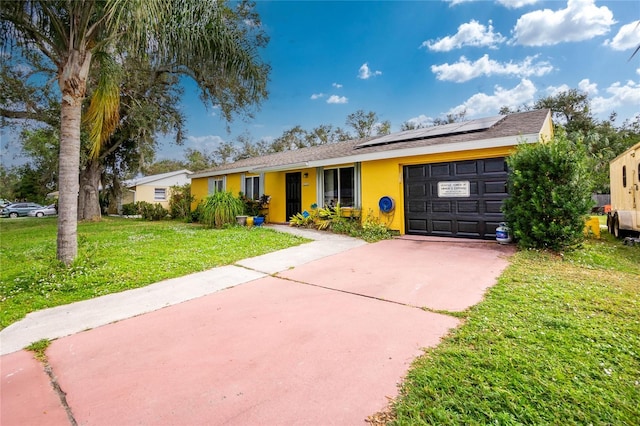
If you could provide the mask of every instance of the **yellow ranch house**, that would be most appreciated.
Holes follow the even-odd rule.
[[[240,160],[191,175],[194,206],[206,196],[218,191],[242,192],[255,200],[264,194],[270,196],[267,222],[284,223],[297,213],[339,204],[347,214],[373,216],[392,229],[404,234],[489,239],[495,239],[495,229],[504,218],[500,208],[507,195],[507,169],[505,158],[521,143],[535,143],[553,138],[553,128],[549,109],[491,117],[306,148]]]

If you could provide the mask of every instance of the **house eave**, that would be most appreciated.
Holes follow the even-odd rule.
[[[222,176],[237,173],[242,173],[255,172],[255,170],[262,167],[260,164],[255,166],[248,166],[232,168],[222,170],[208,171],[198,172],[191,175],[191,178],[202,178],[209,177]]]
[[[435,154],[465,151],[481,149],[496,148],[518,145],[520,143],[534,143],[539,141],[541,136],[539,132],[530,134],[461,142],[418,147],[385,151],[381,151],[362,154],[357,154],[336,158],[332,158],[309,162],[309,167],[320,167],[359,162],[381,160],[393,158],[399,158]]]
[[[310,166],[310,162],[301,162],[297,163],[287,164],[282,165],[262,167],[257,168],[251,171],[257,173],[284,171],[300,169],[308,168]]]

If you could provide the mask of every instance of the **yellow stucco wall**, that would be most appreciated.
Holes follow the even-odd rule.
[[[144,201],[153,204],[161,204],[163,208],[168,209],[169,207],[169,201],[171,194],[171,188],[168,186],[161,186],[141,185],[137,185],[135,191],[135,201],[138,202]],[[155,188],[164,188],[166,196],[164,200],[155,200]]]
[[[271,197],[267,219],[268,222],[285,222],[284,215],[285,217],[285,173],[277,172],[273,172],[269,173],[265,173],[264,182],[264,194]]]
[[[193,178],[191,181],[191,195],[195,198],[191,205],[192,210],[195,209],[202,200],[204,198],[208,195],[208,178]]]
[[[459,161],[507,156],[515,150],[515,145],[506,147],[492,148],[406,157],[362,162],[361,167],[361,212],[362,218],[372,215],[390,228],[404,234],[404,202],[403,167],[409,165],[455,161]],[[311,205],[318,202],[317,185],[317,174],[315,168],[287,171],[264,173],[264,193],[271,196],[271,202],[269,207],[268,222],[286,222],[286,186],[285,181],[286,173],[302,172],[302,210],[309,210]],[[208,178],[192,178],[192,193],[196,199],[193,204],[193,208],[207,195],[208,185]],[[240,191],[241,185],[240,174],[227,175],[226,189],[235,195]],[[386,214],[380,212],[378,202],[382,196],[392,197],[395,203],[395,208],[392,213]],[[542,139],[549,139],[554,135],[550,119],[541,132]]]
[[[205,177],[201,178],[192,178],[191,183],[191,195],[195,198],[191,206],[194,210],[202,200],[209,195],[208,192],[208,183],[209,177]],[[235,196],[237,196],[241,189],[241,174],[237,173],[235,174],[231,174],[226,176],[226,191],[230,191]]]
[[[404,199],[403,176],[403,166],[409,165],[458,161],[508,156],[516,147],[494,148],[415,156],[365,162],[361,164],[362,198],[362,217],[366,218],[368,214],[379,219],[381,223],[387,225],[390,229],[400,231],[401,235],[405,233],[404,224]],[[382,196],[389,196],[395,201],[395,208],[393,212],[386,214],[380,212],[378,202]]]

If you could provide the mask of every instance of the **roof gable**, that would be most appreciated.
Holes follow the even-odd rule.
[[[145,176],[137,179],[132,179],[125,182],[125,185],[130,188],[135,186],[144,185],[163,180],[168,179],[175,177],[179,177],[181,175],[185,175],[186,179],[187,178],[194,173],[186,169],[176,171],[168,172],[160,174]]]

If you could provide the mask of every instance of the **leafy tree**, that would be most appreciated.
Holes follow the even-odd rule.
[[[425,128],[427,127],[427,125],[422,123],[418,123],[413,121],[406,121],[401,124],[400,131],[404,131],[415,130]]]
[[[233,160],[234,156],[235,156],[237,151],[235,147],[231,142],[227,141],[220,144],[214,151],[214,155],[216,159],[216,164],[225,164]]]
[[[216,165],[215,160],[213,156],[197,150],[188,147],[185,151],[185,155],[186,161],[183,167],[193,172],[207,169]]]
[[[546,97],[537,100],[532,109],[551,109],[555,126],[562,125],[570,136],[573,132],[582,132],[583,135],[593,129],[594,125],[594,119],[591,112],[590,101],[587,93],[577,89],[571,89]]]
[[[381,136],[390,134],[391,128],[391,122],[387,120],[376,124],[376,133]]]
[[[609,193],[609,162],[640,139],[640,115],[632,121],[628,120],[619,127],[615,125],[616,113],[612,113],[608,120],[598,121],[592,116],[590,100],[587,93],[576,89],[571,89],[552,96],[539,99],[532,105],[523,105],[514,109],[505,106],[500,109],[500,114],[506,114],[542,108],[547,108],[551,110],[556,132],[565,132],[567,138],[573,142],[576,148],[584,150],[587,155],[594,185],[593,190],[600,193]]]
[[[451,113],[447,114],[444,118],[437,118],[433,119],[430,125],[423,123],[418,123],[414,121],[407,121],[401,124],[401,131],[413,130],[454,123],[464,121],[466,114],[466,109],[460,112],[456,113]]]
[[[258,145],[254,144],[249,133],[245,133],[238,136],[237,140],[240,146],[236,151],[235,160],[236,161],[243,159],[256,157],[261,155],[260,149]]]
[[[435,118],[433,121],[433,126],[445,125],[464,121],[466,117],[466,110],[463,110],[457,113],[451,113],[447,114],[444,118]]]
[[[134,58],[121,57],[118,61],[121,65],[119,113],[119,126],[101,145],[100,149],[92,155],[90,144],[84,143],[81,148],[82,159],[81,164],[78,218],[93,220],[100,217],[99,187],[108,188],[113,197],[117,197],[121,190],[118,186],[124,176],[131,175],[145,170],[147,162],[153,159],[158,134],[175,134],[175,143],[182,144],[184,117],[178,105],[182,90],[178,85],[178,77],[172,74],[160,73],[153,69],[148,61]]]
[[[306,140],[307,132],[299,125],[298,125],[290,129],[284,130],[282,135],[274,140],[269,147],[269,151],[272,153],[298,149],[306,146]]]
[[[171,186],[171,194],[169,202],[169,213],[173,219],[180,219],[188,221],[191,221],[191,203],[196,199],[191,193],[191,184],[186,184],[181,186]]]
[[[387,134],[385,133],[375,132],[378,127],[384,132],[390,130],[390,123],[387,121],[377,125],[379,119],[376,113],[372,111],[366,113],[362,110],[357,111],[348,115],[346,121],[346,125],[354,130],[356,138],[364,138],[376,135]]]
[[[581,242],[583,238],[584,220],[592,207],[591,194],[592,185],[584,150],[578,148],[561,132],[551,141],[540,143],[519,145],[515,153],[507,159],[510,172],[508,184],[510,197],[505,200],[504,209],[505,216],[519,245],[524,248],[536,248],[563,251]]]
[[[79,1],[5,0],[0,9],[0,35],[3,45],[7,44],[35,56],[45,57],[53,64],[61,96],[61,105],[59,180],[60,188],[57,251],[58,259],[69,265],[77,256],[77,216],[78,206],[81,127],[82,108],[92,67],[97,67],[99,76],[92,101],[85,118],[89,125],[94,155],[99,154],[101,143],[108,138],[118,125],[118,65],[111,55],[118,50],[127,51],[127,56],[149,58],[162,71],[187,75],[199,84],[202,99],[207,102],[216,102],[227,120],[236,110],[246,110],[266,96],[267,67],[257,60],[254,47],[266,44],[266,38],[260,33],[249,3],[241,2],[234,11],[226,3],[213,0]]]
[[[145,167],[144,172],[145,175],[153,175],[160,174],[183,169],[188,168],[183,161],[175,160],[169,160],[165,159],[153,163]]]
[[[321,125],[308,132],[307,133],[305,138],[306,146],[314,146],[323,145],[345,140],[348,140],[348,136],[344,130],[340,128],[335,128],[331,125]]]
[[[18,185],[19,179],[16,166],[9,168],[6,167],[2,164],[0,164],[0,198],[11,201],[16,200],[15,189]]]
[[[38,175],[37,181],[40,188],[36,193],[44,195],[55,190],[57,186],[58,159],[59,153],[59,140],[58,129],[48,126],[33,130],[26,129],[21,133],[20,138],[22,142],[22,149],[24,154],[32,159],[30,167],[34,173]]]

